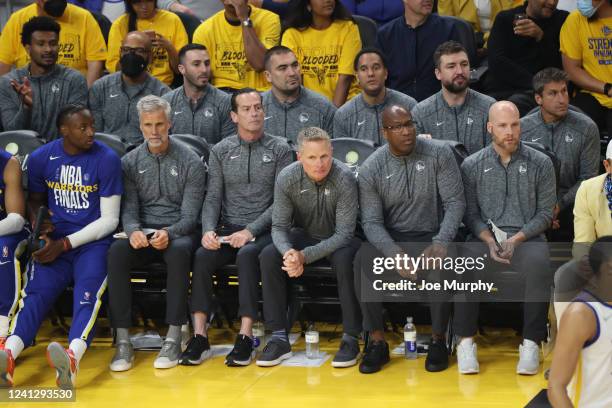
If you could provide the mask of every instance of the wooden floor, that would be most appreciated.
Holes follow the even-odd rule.
[[[5,406],[24,407],[28,406],[129,408],[136,407],[266,407],[330,407],[356,408],[368,407],[523,407],[541,390],[547,386],[542,371],[536,376],[527,377],[515,374],[519,339],[511,330],[489,329],[486,337],[477,337],[481,374],[468,376],[458,374],[455,359],[451,358],[451,367],[443,373],[429,373],[424,370],[424,357],[410,361],[392,354],[392,360],[381,372],[371,375],[361,375],[356,367],[336,370],[330,366],[331,359],[318,368],[288,367],[261,368],[254,365],[244,368],[227,368],[222,356],[216,357],[196,367],[179,367],[166,370],[153,369],[154,352],[138,351],[136,355],[135,367],[126,373],[111,373],[107,367],[114,352],[109,337],[97,337],[81,363],[77,382],[76,403],[23,403],[1,404]],[[15,375],[16,387],[54,387],[55,372],[46,364],[45,348],[49,341],[56,340],[66,345],[65,334],[45,323],[37,339],[37,345],[23,352],[18,361]],[[334,326],[321,326],[321,349],[333,356],[339,344],[339,334]],[[211,332],[212,344],[232,344],[236,333],[229,329],[216,329]],[[391,349],[400,344],[401,338],[399,334],[387,334]],[[294,351],[304,350],[304,343],[301,337],[293,346]],[[549,367],[551,355],[547,355],[543,368]],[[418,327],[420,331],[426,332],[427,328]]]

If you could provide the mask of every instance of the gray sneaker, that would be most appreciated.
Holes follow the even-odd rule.
[[[521,375],[534,375],[538,373],[539,369],[540,362],[539,353],[539,347],[536,343],[530,342],[525,342],[519,346],[519,361],[517,365],[517,373]]]
[[[275,339],[271,339],[267,344],[262,353],[256,362],[257,366],[268,367],[275,366],[281,363],[282,361],[292,357],[291,345],[286,341]]]
[[[477,358],[477,346],[474,342],[469,345],[460,343],[456,349],[457,356],[458,370],[460,374],[475,374],[479,373],[479,364]]]
[[[154,362],[154,368],[163,369],[172,368],[178,365],[180,354],[181,356],[181,347],[180,343],[178,343],[171,339],[166,339],[163,343],[160,351],[157,357]]]
[[[356,365],[359,354],[360,353],[359,344],[357,341],[352,341],[342,340],[338,351],[334,357],[332,363],[332,367],[341,368],[350,367]]]
[[[114,372],[120,372],[129,370],[132,368],[135,356],[134,351],[133,345],[128,341],[121,341],[116,344],[116,349],[115,354],[112,359],[110,365],[110,370]]]

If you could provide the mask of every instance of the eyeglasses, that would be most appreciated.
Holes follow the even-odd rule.
[[[120,52],[123,54],[131,53],[142,54],[147,54],[148,52],[147,48],[141,47],[132,48],[134,47],[121,46],[123,47],[120,47]]]
[[[406,122],[407,123],[397,125],[389,126],[384,126],[383,128],[392,132],[401,132],[401,131],[406,129],[407,130],[414,128],[415,124],[411,119],[410,121]]]

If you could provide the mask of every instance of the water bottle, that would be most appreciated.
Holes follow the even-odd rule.
[[[265,332],[264,325],[260,322],[255,322],[252,329],[254,341],[253,342],[253,348],[258,351],[259,351],[263,348],[264,344],[264,340]]]
[[[315,359],[319,358],[319,333],[311,326],[305,334],[306,348],[306,357],[309,359]]]
[[[416,343],[417,333],[416,328],[413,322],[413,317],[407,317],[407,322],[403,329],[404,333],[405,355],[405,359],[417,359],[417,341]]]

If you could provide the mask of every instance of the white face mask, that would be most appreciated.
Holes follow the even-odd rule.
[[[597,7],[593,6],[592,1],[593,0],[577,0],[577,8],[582,15],[588,18],[591,18],[596,12],[599,7],[602,3],[600,3]]]

